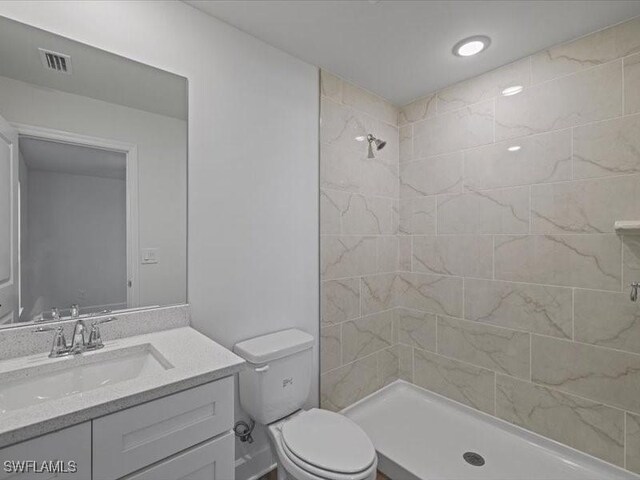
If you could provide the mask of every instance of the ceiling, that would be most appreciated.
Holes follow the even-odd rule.
[[[244,0],[214,1],[184,0],[189,4],[307,62],[321,67],[377,94],[400,106],[440,88],[477,75],[556,44],[597,30],[640,14],[640,1],[589,0],[559,1],[365,1],[295,1],[279,0],[248,1]],[[454,44],[465,37],[481,34],[491,36],[492,46],[477,57],[462,58],[453,56],[451,50]]]
[[[187,120],[187,82],[184,78],[39,29],[0,16],[0,75],[42,87],[49,88],[171,117]],[[72,71],[70,75],[45,69],[40,58],[39,48],[43,48],[71,56]]]
[[[34,138],[20,136],[19,145],[24,161],[30,171],[44,171],[77,175],[117,179],[126,179],[126,157],[124,153]]]

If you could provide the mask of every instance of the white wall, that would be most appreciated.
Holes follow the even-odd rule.
[[[194,326],[227,347],[241,339],[294,325],[318,336],[318,70],[180,2],[0,2],[0,14],[19,20],[187,77],[189,82],[189,221],[188,284]],[[235,449],[237,458],[247,454],[249,461],[267,446],[263,436],[257,435],[255,444]],[[237,472],[240,479],[258,471],[261,465],[250,462]],[[317,404],[317,384],[309,400]]]
[[[42,127],[133,144],[137,146],[138,165],[139,213],[138,224],[140,248],[157,248],[159,252],[159,264],[139,265],[140,305],[164,305],[184,302],[186,297],[187,270],[185,213],[187,209],[186,191],[186,144],[187,126],[183,120],[129,108],[86,97],[40,87],[31,84],[0,76],[0,115],[10,122]]]
[[[29,289],[23,290],[27,318],[53,307],[66,308],[75,303],[84,306],[109,306],[115,309],[126,305],[127,296],[126,281],[127,275],[126,252],[126,183],[124,179],[104,178],[34,170],[28,172],[28,234],[30,255],[22,258],[22,276],[28,278]]]

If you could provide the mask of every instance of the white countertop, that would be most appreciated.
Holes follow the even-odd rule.
[[[145,402],[231,375],[241,370],[245,363],[243,359],[190,327],[183,327],[109,341],[105,338],[105,348],[73,356],[50,359],[47,352],[8,360],[0,362],[0,376],[8,376],[14,370],[30,367],[58,365],[66,364],[70,367],[90,359],[92,355],[104,355],[125,348],[149,344],[161,354],[173,367],[158,373],[143,376],[46,402],[0,414],[0,448],[40,435],[51,432]]]

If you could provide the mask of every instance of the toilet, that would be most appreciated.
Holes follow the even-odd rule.
[[[248,367],[239,374],[240,404],[253,420],[265,426],[278,461],[278,480],[372,480],[376,478],[377,458],[374,446],[364,431],[351,420],[340,414],[316,408],[306,410],[302,409],[311,388],[313,358],[312,351],[314,340],[311,335],[296,329],[288,329],[244,341],[235,345],[234,352],[248,361]]]

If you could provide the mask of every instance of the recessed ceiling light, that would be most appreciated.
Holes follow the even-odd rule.
[[[514,145],[509,147],[506,149],[510,152],[514,152],[519,151],[522,147],[519,145]]]
[[[361,142],[363,142],[366,138],[366,136],[358,136],[354,138],[356,139],[354,140]]]
[[[504,96],[510,96],[518,94],[522,92],[524,88],[522,85],[516,85],[505,88],[501,93]]]
[[[485,50],[491,43],[490,37],[478,35],[466,38],[460,41],[454,45],[453,50],[454,55],[464,57],[473,56]]]

